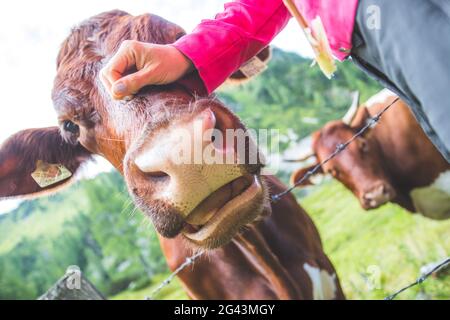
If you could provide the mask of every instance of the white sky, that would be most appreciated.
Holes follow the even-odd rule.
[[[10,135],[25,128],[51,126],[57,124],[50,97],[53,79],[55,75],[55,60],[60,45],[73,26],[91,16],[104,11],[115,9],[120,9],[136,15],[148,12],[159,15],[182,26],[189,32],[202,18],[211,18],[223,9],[224,0],[88,0],[66,1],[44,0],[16,0],[12,1],[0,1],[0,92],[1,96],[0,105],[1,114],[0,119],[0,144]],[[292,19],[287,28],[274,40],[273,44],[285,50],[296,52],[303,55],[311,54],[296,24]],[[5,211],[14,206],[15,202],[7,201],[0,201],[0,212]]]

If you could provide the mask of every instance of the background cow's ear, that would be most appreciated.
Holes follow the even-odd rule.
[[[317,163],[307,167],[296,170],[291,176],[290,179],[290,185],[293,185],[302,179],[307,172],[313,169],[319,163]],[[313,185],[309,177],[298,186],[302,186]],[[322,167],[320,167],[316,173],[316,174],[321,173],[323,173]]]
[[[355,129],[358,130],[365,126],[367,123],[367,122],[371,117],[371,116],[366,106],[361,106],[358,110],[353,120],[352,121],[350,126]]]
[[[61,135],[58,127],[49,127],[51,128],[34,129],[30,129],[18,132],[12,136],[1,145],[0,150],[0,199],[4,198],[24,196],[36,196],[55,191],[73,179],[74,174],[83,162],[90,158],[90,152],[79,144],[75,145],[69,143],[64,140]]]
[[[267,67],[267,65],[270,60],[272,54],[269,46],[261,50],[255,57],[251,59],[245,64],[237,71],[230,76],[227,82],[233,84],[238,84],[248,80],[264,71]]]

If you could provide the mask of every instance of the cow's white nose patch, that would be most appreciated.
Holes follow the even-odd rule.
[[[336,274],[329,274],[326,270],[322,270],[316,267],[312,266],[307,263],[305,263],[303,267],[308,274],[310,278],[313,285],[313,296],[314,300],[331,300],[336,298],[336,290],[337,292],[336,283]]]
[[[162,200],[178,209],[183,216],[187,216],[195,207],[212,193],[224,185],[242,176],[240,164],[207,163],[203,161],[204,141],[202,135],[203,130],[215,125],[214,114],[210,113],[203,114],[194,121],[175,125],[159,131],[156,138],[150,139],[133,161],[141,172],[149,174],[156,173],[163,173],[169,177],[164,185],[160,185],[152,194],[153,199]]]

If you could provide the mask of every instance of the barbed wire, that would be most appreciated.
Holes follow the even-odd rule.
[[[144,299],[147,300],[153,300],[156,295],[165,287],[171,283],[175,276],[187,267],[193,264],[197,258],[201,256],[204,252],[205,251],[200,251],[189,257],[187,257],[185,261],[173,272],[154,290],[151,292],[149,296]]]
[[[431,276],[442,269],[450,265],[450,256],[441,262],[434,266],[431,270],[421,274],[420,277],[416,279],[416,281],[398,290],[394,293],[384,298],[384,300],[392,300],[396,298],[400,294],[417,285],[421,284],[427,280]],[[144,299],[149,300],[153,300],[158,293],[165,287],[170,284],[176,275],[187,267],[194,264],[195,260],[205,253],[201,251],[190,257],[186,258],[186,260],[171,274],[147,297]]]
[[[319,170],[319,168],[334,158],[347,148],[349,144],[350,144],[372,127],[378,123],[384,113],[400,99],[397,98],[368,121],[364,127],[363,127],[347,141],[336,146],[336,150],[327,157],[327,158],[307,172],[304,176],[283,192],[271,196],[271,201],[276,202],[300,185]],[[165,287],[171,283],[175,276],[176,276],[187,267],[194,264],[196,259],[203,255],[204,251],[200,251],[191,256],[186,258],[186,260],[172,273],[153,291],[151,292],[150,296],[146,297],[146,300],[153,300],[156,295]],[[423,274],[414,282],[400,289],[394,293],[384,298],[384,300],[392,300],[401,293],[413,287],[422,283],[433,274],[450,264],[450,257],[437,265],[431,270]]]
[[[399,101],[398,96],[393,102],[388,105],[382,110],[369,120],[364,127],[363,127],[347,141],[336,146],[336,150],[332,153],[324,160],[320,163],[313,167],[313,169],[309,170],[304,176],[283,192],[271,196],[272,202],[276,202],[300,185],[319,170],[322,166],[334,158],[347,148],[349,144],[350,144],[364,133],[364,132],[378,123],[384,113],[394,104]]]
[[[448,265],[450,265],[450,257],[449,257],[445,259],[440,263],[433,267],[430,271],[423,273],[420,277],[416,279],[416,281],[400,289],[394,293],[384,298],[384,300],[392,300],[396,298],[399,294],[413,287],[422,283],[426,280],[432,275],[442,269]]]

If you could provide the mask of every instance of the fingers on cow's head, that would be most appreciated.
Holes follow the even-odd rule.
[[[49,127],[51,128],[34,129],[30,129],[18,132],[3,143],[0,149],[0,198],[4,198],[22,196],[37,196],[55,191],[73,179],[75,173],[79,168],[81,164],[90,158],[90,153],[78,143],[74,144],[66,141],[61,135],[58,127]]]

